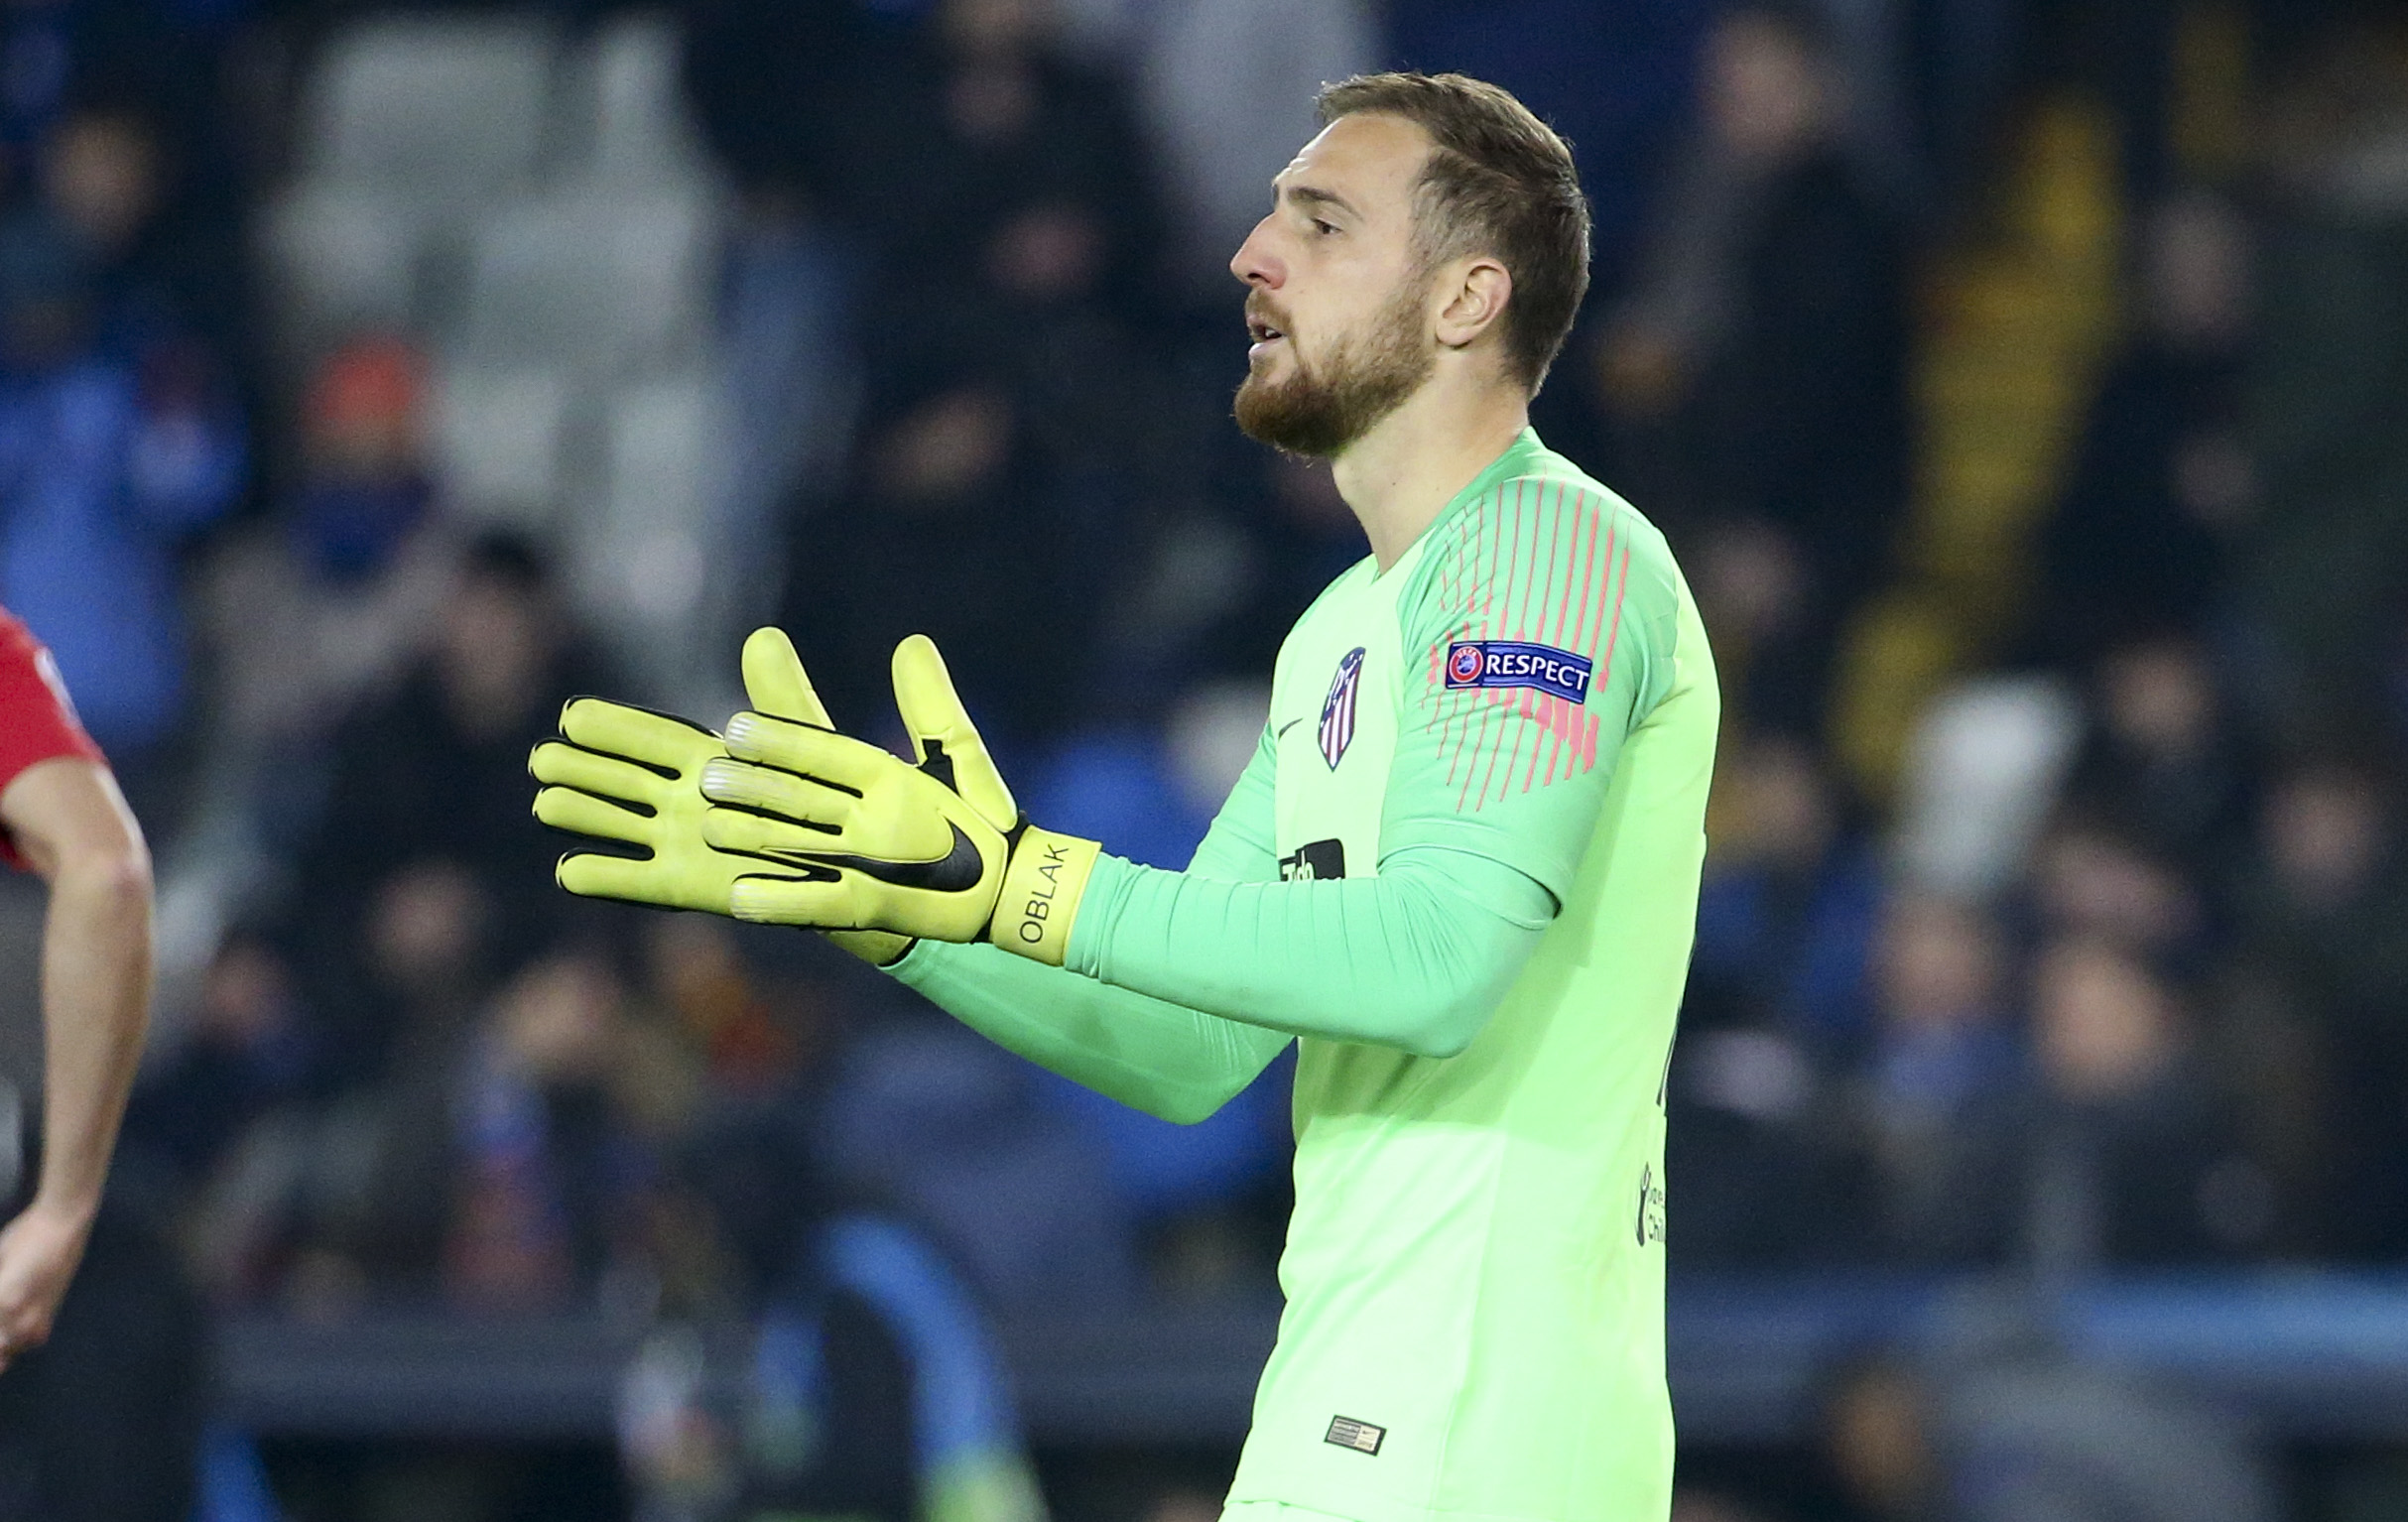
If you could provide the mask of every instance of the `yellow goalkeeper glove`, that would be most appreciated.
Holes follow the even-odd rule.
[[[557,828],[642,851],[641,857],[605,850],[571,850],[555,867],[558,885],[578,896],[729,915],[736,884],[750,878],[787,882],[833,874],[827,867],[717,850],[705,842],[700,823],[709,806],[697,785],[703,765],[726,754],[718,736],[685,718],[594,698],[578,698],[563,707],[562,739],[543,742],[530,754],[530,773],[542,784],[533,807],[538,820]],[[742,657],[747,697],[754,708],[824,726],[827,716],[786,635],[766,627],[747,640]],[[881,966],[899,957],[909,945],[905,938],[875,933],[839,933],[829,938],[854,954]]]
[[[916,634],[899,645],[892,663],[897,702],[918,764],[846,736],[753,711],[731,718],[725,739],[728,758],[704,763],[700,789],[715,805],[703,818],[704,840],[722,850],[760,854],[825,869],[801,877],[752,877],[735,884],[731,901],[736,917],[759,922],[875,930],[952,942],[987,941],[1042,962],[1062,965],[1078,902],[1100,849],[1095,842],[1036,828],[1026,822],[964,709],[934,642]]]

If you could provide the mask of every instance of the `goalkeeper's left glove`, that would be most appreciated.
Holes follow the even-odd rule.
[[[768,854],[824,868],[804,879],[745,879],[735,884],[730,905],[739,919],[836,929],[869,929],[956,943],[984,940],[1039,961],[1062,965],[1079,900],[1099,853],[1097,842],[1036,828],[1023,817],[961,704],[934,642],[915,634],[899,645],[892,664],[896,698],[918,765],[844,735],[752,711],[734,716],[724,736],[728,757],[704,764],[700,791],[715,804],[702,821],[703,839],[722,850]]]
[[[828,868],[713,849],[702,837],[701,821],[709,806],[697,786],[703,764],[725,754],[718,736],[689,719],[595,698],[578,698],[565,705],[560,722],[564,737],[539,744],[530,755],[530,772],[541,784],[533,811],[546,824],[604,843],[607,848],[574,850],[559,859],[555,880],[572,894],[662,908],[699,910],[728,916],[734,887],[745,880],[800,881]],[[743,648],[742,669],[748,699],[755,708],[824,725],[828,719],[789,640],[775,627],[757,630]],[[873,964],[889,964],[909,949],[903,938],[871,932],[837,932],[828,939]]]

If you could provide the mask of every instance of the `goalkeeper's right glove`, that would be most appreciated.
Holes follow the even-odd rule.
[[[737,917],[767,923],[881,930],[910,937],[956,942],[988,941],[1031,959],[1062,965],[1077,908],[1099,853],[1097,842],[1035,828],[1024,819],[954,691],[940,654],[926,636],[914,635],[900,644],[892,661],[896,698],[919,764],[837,733],[753,712],[729,720],[726,758],[704,764],[701,792],[719,806],[703,816],[703,837],[717,847],[829,869],[792,880],[747,880],[736,885],[730,902]]]

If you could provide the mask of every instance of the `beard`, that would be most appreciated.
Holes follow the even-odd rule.
[[[1435,369],[1436,355],[1422,343],[1423,283],[1409,278],[1363,330],[1332,345],[1324,366],[1308,364],[1300,350],[1293,352],[1294,373],[1276,384],[1251,373],[1234,394],[1234,417],[1244,435],[1294,455],[1319,458],[1334,457],[1412,397]]]

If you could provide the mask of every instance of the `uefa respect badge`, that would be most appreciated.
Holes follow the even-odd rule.
[[[1584,703],[1592,680],[1593,668],[1590,659],[1547,645],[1510,641],[1459,641],[1450,644],[1445,667],[1445,687],[1450,690],[1525,688],[1545,693],[1576,704]]]

